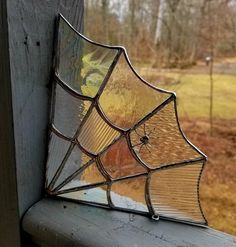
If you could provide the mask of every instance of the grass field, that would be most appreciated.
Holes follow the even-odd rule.
[[[214,74],[214,89],[213,112],[214,121],[213,136],[209,135],[209,107],[210,81],[205,67],[183,71],[174,70],[170,71],[159,71],[145,68],[139,69],[139,73],[147,80],[151,82],[155,85],[176,92],[178,101],[178,109],[181,125],[188,138],[208,156],[208,162],[204,170],[200,190],[201,199],[203,210],[210,226],[234,235],[236,235],[236,113],[236,65],[235,68],[235,74],[224,72],[225,73]]]
[[[209,98],[210,90],[209,75],[205,74],[178,73],[174,72],[173,73],[167,72],[148,72],[147,70],[141,71],[142,76],[155,85],[168,90],[175,91],[177,95],[179,106],[179,114],[186,117],[207,118],[209,115]],[[214,81],[214,88],[213,111],[214,117],[218,118],[227,119],[236,119],[236,113],[235,115],[236,105],[236,75],[215,74],[213,77]],[[155,76],[157,78],[164,79],[166,78],[171,82],[166,85],[154,80]]]

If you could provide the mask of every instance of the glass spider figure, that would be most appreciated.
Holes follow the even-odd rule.
[[[134,149],[134,147],[138,147],[139,145],[139,149],[138,152],[140,153],[143,147],[144,147],[149,151],[147,152],[151,153],[150,148],[153,146],[150,143],[150,139],[151,135],[155,129],[156,128],[154,128],[148,132],[147,133],[147,129],[146,124],[143,124],[143,132],[142,134],[138,133],[136,129],[134,130],[136,134],[140,137],[139,140],[140,142],[132,146]]]

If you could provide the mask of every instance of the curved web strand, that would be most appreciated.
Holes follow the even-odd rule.
[[[96,95],[106,76],[111,65],[119,50],[118,48],[109,49],[105,47],[100,46],[90,42],[75,30],[71,27],[69,23],[65,21],[65,19],[61,17],[59,21],[58,34],[58,42],[57,47],[58,51],[57,62],[57,72],[60,79],[70,88],[79,94],[85,96],[92,98]]]
[[[172,164],[181,163],[185,161],[200,160],[204,160],[205,156],[192,145],[184,136],[179,126],[175,108],[175,98],[161,109],[130,133],[130,137],[131,143],[135,152],[145,164],[146,164],[151,168],[155,168],[164,166]]]
[[[133,71],[130,67],[125,54],[123,51],[99,99],[99,104],[102,110],[106,116],[113,124],[122,129],[128,129],[130,128],[149,113],[153,111],[158,105],[162,104],[165,100],[171,96],[171,93],[166,92],[157,89],[142,81]]]
[[[195,222],[201,224],[205,224],[206,221],[202,213],[199,201],[199,180],[202,170],[203,166],[203,162],[197,162],[193,164],[186,164],[182,166],[174,166],[167,169],[161,169],[157,170],[151,174],[151,178],[149,187],[149,191],[151,199],[151,202],[156,214],[169,218],[178,219]]]

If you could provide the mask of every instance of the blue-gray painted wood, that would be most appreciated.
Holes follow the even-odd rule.
[[[82,27],[83,13],[83,0],[54,0],[50,1],[46,0],[0,0],[0,80],[1,84],[0,93],[0,185],[0,208],[1,212],[0,225],[0,247],[14,247],[20,245],[19,235],[20,237],[19,227],[20,219],[26,210],[43,196],[44,178],[44,169],[46,161],[47,137],[49,102],[50,91],[48,87],[52,62],[52,56],[54,25],[56,17],[60,11],[79,31]]]
[[[12,1],[8,0],[8,12],[9,30],[11,74],[13,102],[13,111],[15,139],[16,159],[19,205],[19,211],[21,216],[26,209],[36,201],[40,199],[43,193],[44,173],[44,169],[46,161],[46,152],[47,146],[46,142],[48,122],[49,101],[50,91],[48,87],[52,63],[53,39],[55,19],[60,11],[79,31],[81,29],[83,17],[83,1],[69,0],[40,1],[36,0],[26,0]]]
[[[158,222],[150,219],[144,216],[110,210],[59,200],[54,200],[48,198],[39,202],[30,209],[26,214],[23,221],[23,228],[39,246],[48,247],[63,247],[67,246],[98,247],[162,247],[236,247],[236,237],[208,228],[204,228],[161,220]]]

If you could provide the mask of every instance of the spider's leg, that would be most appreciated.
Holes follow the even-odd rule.
[[[136,131],[138,130],[134,129],[135,133],[140,137],[143,137]]]
[[[146,137],[146,124],[144,123],[143,127],[144,125],[144,134]]]
[[[153,130],[154,132],[156,128],[153,128],[148,134],[149,137],[153,132]]]
[[[140,145],[139,154],[142,149],[144,145],[143,142],[141,146]]]
[[[149,147],[151,147],[153,146],[149,143],[145,144]]]
[[[146,149],[149,151],[150,154],[151,152],[148,146],[146,145],[145,144]]]
[[[132,148],[143,144],[141,141],[140,143],[138,143],[132,146]]]

